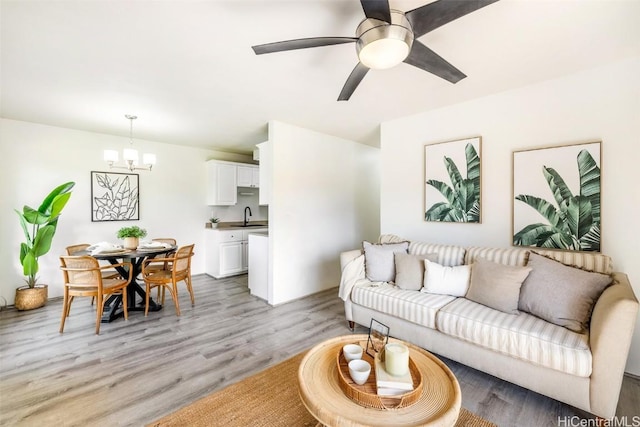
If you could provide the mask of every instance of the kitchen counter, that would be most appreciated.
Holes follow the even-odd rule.
[[[248,230],[264,228],[268,228],[268,221],[250,221],[251,226],[247,227],[243,226],[243,222],[223,222],[219,223],[217,229],[220,230]]]

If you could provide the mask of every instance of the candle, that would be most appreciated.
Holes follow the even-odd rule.
[[[385,345],[385,369],[390,375],[397,376],[401,376],[406,374],[408,370],[409,360],[409,350],[405,345],[398,343],[390,343]]]

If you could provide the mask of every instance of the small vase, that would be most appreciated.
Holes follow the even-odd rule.
[[[28,286],[21,287],[16,289],[15,300],[14,305],[17,310],[29,310],[38,308],[44,306],[48,299],[48,285],[37,285],[33,288],[29,288]]]
[[[134,250],[138,248],[139,242],[139,238],[137,237],[128,237],[124,238],[124,248],[126,249],[130,249]]]

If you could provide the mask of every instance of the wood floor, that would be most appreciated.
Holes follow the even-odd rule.
[[[63,304],[60,299],[52,300],[42,309],[26,312],[7,309],[0,312],[0,426],[142,426],[193,401],[298,353],[325,339],[350,333],[346,325],[342,303],[335,289],[273,308],[248,293],[246,275],[220,280],[201,275],[193,278],[197,305],[192,308],[185,288],[180,294],[182,317],[176,317],[172,302],[168,301],[164,309],[145,318],[143,312],[132,312],[128,321],[121,319],[101,326],[101,336],[94,335],[94,312],[88,298],[75,300],[63,334],[57,333]],[[463,407],[501,426],[557,426],[559,417],[586,417],[584,413],[568,406],[444,358],[462,385]],[[640,414],[640,379],[625,376],[618,411],[619,416],[627,415],[629,423]],[[366,333],[366,329],[359,327],[355,332]]]

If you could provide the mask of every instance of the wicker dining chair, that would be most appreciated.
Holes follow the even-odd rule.
[[[147,316],[149,307],[149,297],[151,290],[155,287],[162,289],[162,304],[164,304],[165,296],[165,289],[168,289],[173,299],[177,315],[180,316],[180,311],[178,299],[178,294],[177,283],[181,281],[185,282],[191,299],[192,307],[195,303],[191,277],[191,259],[193,255],[194,244],[183,246],[178,249],[173,256],[169,257],[148,259],[143,262],[142,269],[142,276],[146,287],[145,310],[145,316]],[[149,269],[148,265],[154,262],[167,262],[171,267],[167,270],[161,270]]]
[[[77,244],[75,245],[67,246],[66,251],[67,255],[71,256],[77,252],[86,250],[91,244]],[[101,273],[103,279],[113,279],[120,278],[122,274],[112,268],[106,270]],[[93,305],[95,299],[93,296],[91,300],[91,305]],[[113,267],[110,264],[109,267]]]
[[[170,270],[170,265],[168,261],[158,262],[160,261],[153,262],[152,259],[147,268],[149,271],[156,270]],[[176,239],[170,238],[155,238],[151,241],[156,242],[166,243],[176,247],[177,242]],[[157,299],[160,299],[161,295],[161,287],[157,287]],[[175,254],[175,250],[164,255],[167,258],[172,256]]]
[[[133,269],[128,262],[105,266],[100,266],[98,260],[91,256],[61,256],[60,261],[64,279],[64,293],[62,317],[59,332],[63,333],[66,319],[69,315],[72,302],[76,296],[88,296],[96,298],[96,334],[99,334],[101,320],[106,299],[110,295],[118,294],[122,296],[125,319],[128,319],[127,304],[127,295],[126,288],[131,279]],[[120,277],[108,279],[104,279],[102,275],[103,270],[108,269],[116,266],[126,267],[129,272],[129,277],[124,278]]]

